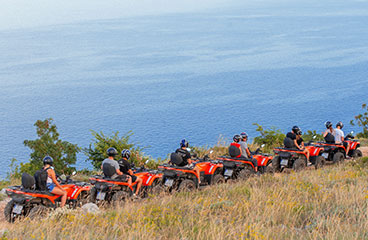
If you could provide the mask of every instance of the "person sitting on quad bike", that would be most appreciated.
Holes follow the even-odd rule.
[[[131,154],[130,150],[126,149],[124,149],[121,153],[122,159],[119,160],[118,163],[120,167],[121,168],[119,168],[122,173],[130,176],[132,180],[131,179],[132,183],[137,182],[136,192],[132,195],[135,197],[137,197],[143,182],[141,178],[137,178],[134,174],[131,168],[131,165],[128,160],[130,159]]]
[[[336,125],[335,134],[335,143],[338,144],[343,144],[343,145],[346,149],[346,155],[348,158],[348,153],[350,149],[349,149],[350,147],[348,143],[345,140],[344,132],[341,129],[343,128],[343,124],[340,120]]]
[[[258,161],[255,159],[253,159],[252,155],[249,149],[247,144],[248,136],[246,132],[242,132],[240,135],[242,139],[241,140],[239,143],[241,148],[241,157],[248,158],[251,160],[255,168],[255,171],[258,172]]]
[[[200,175],[200,171],[196,166],[194,162],[191,158],[191,154],[190,153],[187,149],[189,144],[185,139],[182,139],[181,143],[180,141],[180,148],[179,148],[174,152],[181,156],[183,160],[183,162],[182,166],[187,166],[185,167],[193,168],[193,170],[195,170],[199,177]],[[200,178],[198,178],[198,182],[199,184],[201,183]]]
[[[326,142],[327,143],[334,144],[335,142],[335,131],[332,126],[332,123],[330,121],[326,121],[325,123],[326,129],[324,132],[322,132],[324,138]]]
[[[234,135],[233,140],[234,141],[230,144],[229,149],[229,153],[230,151],[231,146],[234,146],[240,150],[240,154],[236,156],[232,156],[230,153],[231,158],[232,157],[240,158],[242,155],[243,154],[241,145],[240,144],[241,136],[237,134],[238,135]]]
[[[129,185],[132,184],[132,178],[128,175],[123,174],[120,170],[120,168],[119,164],[114,158],[118,153],[116,149],[112,147],[110,147],[107,151],[108,158],[104,159],[101,165],[101,169],[103,169],[104,164],[109,164],[115,168],[116,172],[113,176],[110,177],[113,179],[127,179],[127,181]]]
[[[302,133],[300,128],[297,126],[293,126],[292,131],[287,133],[285,138],[284,140],[284,144],[285,148],[294,148],[298,149],[306,154],[307,158],[307,161],[309,161],[309,152],[305,149],[303,140],[301,137]]]
[[[47,156],[43,158],[43,168],[46,172],[47,170],[48,177],[47,175],[46,185],[47,189],[53,194],[62,196],[61,198],[61,202],[60,207],[64,207],[67,199],[67,193],[62,187],[58,181],[57,181],[55,172],[53,166],[52,168],[53,162],[53,158],[49,156]]]

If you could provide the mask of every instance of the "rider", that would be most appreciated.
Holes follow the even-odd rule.
[[[301,133],[301,129],[297,126],[293,126],[292,129],[292,131],[287,133],[286,136],[286,138],[284,140],[284,144],[286,148],[296,148],[299,150],[303,151],[307,156],[307,160],[309,160],[309,152],[305,149],[304,145],[303,140],[301,137],[302,131]]]
[[[52,168],[53,162],[53,158],[49,156],[47,156],[43,158],[43,169],[46,170],[48,175],[46,183],[47,189],[53,194],[62,196],[61,199],[61,203],[60,207],[64,207],[65,204],[67,199],[67,194],[66,190],[64,190],[57,180],[56,177],[56,176],[53,166]]]
[[[193,168],[194,172],[195,170],[198,176],[198,181],[199,185],[201,183],[200,178],[200,171],[191,158],[191,154],[190,153],[187,149],[189,144],[185,139],[182,139],[180,143],[180,148],[178,148],[175,152],[181,156],[185,165],[190,168]]]
[[[242,140],[239,142],[241,149],[241,157],[248,158],[250,159],[255,167],[255,171],[258,171],[258,161],[252,157],[251,152],[250,152],[247,144],[248,136],[246,132],[242,132],[240,135]]]
[[[343,128],[343,124],[340,120],[336,125],[335,134],[335,143],[338,144],[343,144],[343,145],[346,149],[346,155],[347,155],[350,149],[349,143],[345,142],[344,136],[345,138],[344,133],[341,129]]]
[[[136,191],[134,194],[135,198],[137,196],[141,187],[143,181],[141,178],[137,178],[134,174],[131,168],[131,165],[128,160],[130,159],[131,154],[130,150],[126,149],[124,149],[121,153],[122,159],[121,159],[118,161],[120,168],[119,168],[122,173],[130,176],[132,180],[132,183],[137,182],[137,186]]]
[[[120,167],[119,164],[114,158],[118,153],[116,149],[112,147],[111,147],[107,149],[107,152],[108,158],[104,159],[101,165],[101,169],[103,169],[103,165],[105,164],[109,164],[111,165],[115,168],[116,172],[111,178],[114,179],[118,179],[116,178],[123,179],[127,179],[127,181],[129,185],[132,183],[132,179],[129,175],[125,175],[120,171]]]
[[[332,126],[333,126],[331,122],[330,121],[326,121],[325,123],[326,129],[324,132],[322,132],[324,138],[327,144],[328,143],[335,143],[335,131]]]
[[[241,157],[243,153],[242,154],[242,149],[240,144],[239,143],[241,139],[241,136],[237,134],[238,135],[234,135],[233,140],[233,141],[230,145],[230,146],[234,146],[238,148],[240,152],[241,153],[237,156],[234,157],[238,158]]]

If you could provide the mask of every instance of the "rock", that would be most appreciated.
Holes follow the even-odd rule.
[[[82,207],[82,209],[84,212],[91,213],[98,213],[100,211],[98,206],[96,204],[92,203],[86,203],[88,204],[84,204]]]

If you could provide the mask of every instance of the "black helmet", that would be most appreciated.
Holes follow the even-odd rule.
[[[241,140],[241,136],[237,134],[236,136],[235,134],[233,138],[234,142],[239,142]]]
[[[328,130],[331,126],[332,128],[332,123],[330,121],[326,121],[325,124],[325,125]]]
[[[121,156],[124,158],[128,159],[128,161],[131,155],[131,153],[129,149],[125,149],[121,152]]]
[[[108,156],[112,156],[113,157],[117,155],[118,153],[116,149],[112,147],[111,147],[107,149],[107,154]]]
[[[293,126],[292,129],[293,132],[296,133],[301,130],[300,129],[298,126]]]
[[[187,139],[182,139],[180,143],[180,147],[188,147],[189,143],[188,145],[188,141],[185,140]]]
[[[53,165],[53,158],[49,156],[45,156],[43,159],[43,164],[46,165],[46,164]]]
[[[340,126],[341,130],[342,129],[344,125],[343,124],[340,120],[336,125],[336,127]]]

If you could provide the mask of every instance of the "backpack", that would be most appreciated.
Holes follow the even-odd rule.
[[[286,149],[287,148],[294,148],[296,147],[293,140],[291,139],[292,138],[286,137],[283,142]]]
[[[50,166],[49,168],[43,169],[41,169],[35,172],[34,177],[36,186],[36,190],[43,191],[47,191],[47,187],[46,184],[48,176],[47,170],[52,168]]]
[[[179,166],[183,166],[186,165],[183,159],[182,154],[184,153],[172,153],[170,157],[170,162],[175,165]]]
[[[325,136],[324,140],[325,138],[326,143],[334,144],[335,142],[335,137],[330,133],[329,133]]]

